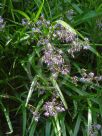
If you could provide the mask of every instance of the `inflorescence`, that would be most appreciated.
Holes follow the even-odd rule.
[[[57,23],[53,25],[52,26],[51,22],[46,20],[43,15],[42,15],[36,23],[33,22],[35,21],[29,21],[25,19],[22,19],[22,25],[24,26],[31,31],[31,37],[33,34],[34,41],[36,38],[36,45],[37,47],[41,47],[41,51],[44,53],[41,53],[41,62],[46,65],[48,69],[51,73],[53,76],[58,77],[58,73],[59,74],[65,75],[70,74],[70,63],[64,59],[64,51],[60,48],[57,47],[58,42],[59,43],[63,43],[62,44],[63,47],[63,44],[67,44],[67,52],[70,56],[74,58],[76,52],[80,52],[82,50],[88,50],[91,48],[88,38],[86,38],[82,40],[77,36],[77,33],[74,33],[74,32],[67,29],[61,24]],[[57,95],[52,101],[48,101],[44,104],[43,108],[44,112],[44,115],[48,117],[51,116],[55,116],[57,113],[65,111],[64,107],[62,103],[57,101]],[[88,73],[87,74],[85,70],[82,70],[81,75],[81,77],[75,76],[71,77],[72,80],[75,85],[79,84],[78,83],[78,82],[85,83],[90,83],[95,82],[102,81],[102,76],[94,76],[96,75],[92,72]],[[32,112],[36,122],[39,118],[39,114],[36,112]],[[3,24],[3,20],[1,17],[1,21],[0,23]],[[58,41],[56,45],[56,43],[53,42],[57,40]]]
[[[89,84],[94,83],[95,85],[99,85],[98,81],[99,82],[102,81],[102,75],[98,76],[94,76],[96,75],[92,72],[87,73],[86,69],[81,69],[81,77],[75,76],[71,77],[72,81],[76,86],[78,82],[85,83],[85,84]]]
[[[49,101],[45,103],[43,107],[45,111],[44,114],[44,115],[48,117],[51,116],[55,116],[57,113],[65,111],[65,108],[64,108],[62,103],[61,102],[57,102],[55,98],[51,101]]]
[[[60,50],[58,50],[55,48],[49,43],[46,45],[45,51],[44,49],[43,62],[47,64],[48,67],[53,74],[61,72],[59,73],[63,73],[61,74],[65,75],[69,73],[69,66],[65,64],[64,60],[62,56],[62,53],[64,53]]]

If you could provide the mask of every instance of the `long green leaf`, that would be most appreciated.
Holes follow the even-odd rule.
[[[81,114],[79,114],[77,119],[76,124],[74,129],[74,133],[73,136],[77,136],[80,126],[81,120]]]
[[[26,101],[25,107],[27,107],[29,101],[31,97],[34,90],[34,88],[37,82],[37,78],[36,75],[32,82],[30,87]]]
[[[77,16],[75,20],[77,21],[73,22],[77,25],[78,25],[91,19],[99,16],[102,16],[102,12],[90,11],[86,12],[88,13],[84,13],[79,16]]]
[[[64,27],[69,31],[72,33],[77,34],[75,29],[73,28],[68,24],[64,21],[62,20],[57,20],[56,23],[60,24]]]
[[[45,132],[45,136],[50,136],[51,130],[51,122],[47,121],[46,123]]]
[[[42,4],[41,4],[37,13],[34,19],[34,22],[38,22],[37,21],[42,11],[43,6],[44,4],[44,0],[43,0]]]
[[[20,10],[14,10],[14,12],[18,13],[28,20],[30,20],[30,17],[24,12]]]
[[[0,104],[5,116],[8,126],[10,130],[10,131],[5,133],[8,135],[8,134],[12,134],[13,133],[13,129],[12,124],[10,120],[10,119],[7,109],[6,109],[0,99]]]
[[[51,81],[56,90],[57,91],[58,91],[60,98],[62,101],[66,109],[68,109],[68,107],[63,95],[55,79],[54,79],[52,76]]]

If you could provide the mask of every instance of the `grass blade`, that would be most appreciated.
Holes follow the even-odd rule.
[[[79,114],[77,119],[76,124],[74,129],[74,133],[73,136],[77,136],[80,126],[81,118],[81,114]]]
[[[34,22],[38,22],[37,21],[42,11],[42,10],[44,4],[44,0],[43,0],[42,4],[41,4],[37,13],[35,17]]]
[[[50,136],[51,130],[51,122],[47,121],[46,123],[45,130],[45,136]]]
[[[37,82],[37,78],[36,75],[32,82],[30,87],[28,95],[26,101],[25,107],[27,107],[29,101],[31,97],[34,90],[34,88]]]
[[[92,123],[92,113],[90,107],[92,106],[90,101],[88,100],[89,107],[88,108],[88,125],[87,136],[91,135],[90,134],[90,130]]]
[[[12,134],[13,133],[13,129],[12,124],[10,120],[10,118],[7,110],[4,106],[2,102],[0,100],[0,104],[5,116],[8,126],[10,131],[5,133],[8,134]]]
[[[30,17],[24,12],[20,10],[13,10],[17,13],[18,13],[28,20],[30,20]]]
[[[74,28],[73,28],[68,24],[62,20],[57,20],[56,23],[60,24],[64,27],[69,31],[72,33],[76,34],[76,32]]]
[[[61,136],[61,128],[59,122],[58,116],[57,114],[54,118],[55,120],[57,131],[57,132],[56,136]]]
[[[56,90],[57,91],[58,91],[60,98],[62,101],[66,109],[68,109],[68,107],[63,95],[55,79],[54,79],[52,76],[51,81]]]

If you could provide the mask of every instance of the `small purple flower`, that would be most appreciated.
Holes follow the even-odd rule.
[[[62,107],[56,106],[56,110],[59,112],[62,112],[66,110]]]
[[[50,103],[49,101],[45,103],[43,107],[45,111],[44,115],[48,117],[51,116],[55,116],[57,113],[65,111],[65,110],[62,104],[57,102],[56,99],[53,99]]]
[[[95,129],[100,130],[101,129],[101,125],[99,124],[95,124],[93,125]]]
[[[61,30],[56,30],[54,35],[57,35],[58,39],[65,43],[69,43],[73,41],[74,41],[74,40],[76,36],[74,33],[70,32],[67,32],[69,31],[64,28],[61,28]]]
[[[34,120],[35,120],[37,123],[40,117],[40,114],[39,113],[35,111],[36,112],[32,112]]]
[[[23,20],[22,18],[22,25],[28,25],[29,23],[29,21],[28,20],[24,18]]]
[[[28,22],[24,19],[22,19],[22,25],[26,25],[27,23]]]
[[[67,75],[69,73],[69,69],[68,66],[64,65],[66,66],[63,66],[61,71],[62,75]]]
[[[102,76],[98,76],[94,77],[95,80],[98,81],[102,81]]]
[[[94,77],[94,73],[92,72],[91,72],[87,75],[89,75],[89,77],[93,78]]]
[[[50,114],[47,112],[46,112],[43,114],[47,117],[49,117]]]
[[[91,48],[89,45],[85,45],[84,44],[83,49],[88,50]]]
[[[83,83],[86,81],[84,77],[82,78],[80,78],[80,82],[84,82]]]
[[[44,63],[46,63],[51,72],[55,74],[56,72],[58,76],[59,71],[60,72],[65,75],[65,74],[69,73],[69,67],[64,64],[65,63],[63,58],[62,53],[63,53],[61,49],[60,51],[59,48],[57,51],[56,47],[55,49],[49,42],[46,46],[43,57],[42,59]]]

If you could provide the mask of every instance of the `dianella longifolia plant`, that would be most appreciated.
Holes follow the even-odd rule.
[[[95,136],[102,135],[102,89],[102,56],[101,58],[102,43],[101,34],[102,24],[100,16],[102,12],[101,7],[98,2],[95,10],[93,10],[95,2],[92,0],[85,3],[77,1],[66,1],[68,0],[54,1],[39,1],[33,0],[27,1],[13,0],[5,1],[0,2],[0,9],[1,13],[0,18],[0,136],[9,135],[32,136]],[[89,8],[90,12],[86,12],[85,8]]]

